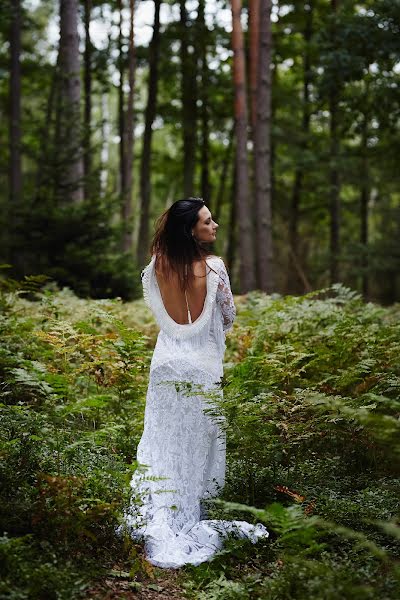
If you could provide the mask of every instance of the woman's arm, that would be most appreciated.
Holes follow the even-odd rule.
[[[231,290],[229,278],[226,268],[222,260],[221,261],[221,267],[219,271],[219,281],[217,291],[216,299],[221,311],[223,319],[223,327],[224,331],[231,329],[236,315],[236,311]]]

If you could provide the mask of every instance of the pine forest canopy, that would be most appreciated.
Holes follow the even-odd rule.
[[[1,260],[14,277],[41,273],[84,296],[132,298],[139,294],[139,271],[147,261],[154,220],[172,201],[189,195],[202,196],[220,224],[215,253],[225,257],[236,292],[258,289],[270,292],[300,294],[339,281],[373,299],[387,304],[400,300],[400,173],[397,165],[399,153],[400,0],[309,0],[305,2],[199,0],[191,2],[71,0],[1,0],[1,138]]]

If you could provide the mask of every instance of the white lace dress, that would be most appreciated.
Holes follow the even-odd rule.
[[[137,461],[144,466],[136,471],[131,482],[133,496],[138,494],[144,499],[140,507],[134,501],[125,513],[125,522],[133,538],[137,540],[144,539],[146,556],[151,563],[159,567],[176,568],[188,563],[196,565],[211,558],[222,545],[223,538],[229,533],[249,538],[255,543],[259,537],[268,537],[268,532],[262,524],[252,525],[244,521],[211,520],[203,519],[201,501],[217,495],[224,484],[225,470],[225,434],[212,397],[222,393],[219,385],[223,370],[222,362],[225,349],[225,333],[232,325],[236,313],[227,273],[222,258],[212,257],[207,259],[207,294],[201,315],[192,324],[178,324],[169,315],[164,306],[155,274],[154,257],[142,273],[144,298],[156,318],[160,330],[150,366],[150,377],[146,401],[144,431],[137,449]]]

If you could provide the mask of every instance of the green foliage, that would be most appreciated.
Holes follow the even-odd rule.
[[[314,0],[312,4],[289,2],[273,8],[271,148],[274,244],[274,263],[277,289],[297,293],[327,285],[329,278],[329,240],[331,167],[338,167],[341,206],[339,263],[341,282],[361,290],[363,276],[368,276],[369,296],[389,304],[399,298],[398,266],[399,174],[396,160],[399,153],[399,3],[392,0],[342,1],[335,11],[328,1]],[[0,100],[2,107],[0,162],[0,226],[5,235],[0,240],[0,256],[14,267],[16,276],[34,272],[46,273],[61,286],[67,285],[83,296],[136,298],[133,258],[121,252],[120,206],[119,121],[118,81],[120,65],[127,66],[125,29],[121,57],[118,48],[118,5],[95,2],[90,18],[97,26],[90,45],[91,98],[82,93],[82,117],[91,99],[91,125],[70,119],[61,108],[63,99],[57,89],[56,42],[47,32],[57,30],[57,3],[41,1],[21,7],[22,45],[21,61],[22,87],[21,116],[22,189],[20,206],[10,200],[9,93],[10,3],[3,2],[0,29]],[[225,3],[217,2],[208,7],[206,29],[198,22],[195,10],[188,10],[187,25],[184,32],[178,11],[170,11],[161,28],[158,66],[156,109],[151,149],[149,226],[169,202],[182,196],[183,180],[182,108],[181,63],[182,35],[189,44],[189,63],[207,46],[207,70],[203,74],[198,60],[197,86],[193,86],[188,108],[198,105],[193,193],[209,193],[208,203],[221,222],[217,252],[233,256],[231,215],[234,151],[232,147],[233,101],[231,37],[225,22]],[[136,39],[135,116],[136,121],[132,203],[135,235],[139,225],[140,166],[142,159],[151,48]],[[62,176],[82,142],[91,167],[83,182],[87,196],[81,206],[68,205]],[[330,125],[331,95],[336,94],[338,151],[333,157]],[[364,191],[368,197],[368,241],[360,241],[361,225],[360,197]],[[67,117],[77,139],[62,141],[59,129]],[[297,228],[298,247],[291,249],[290,226]],[[231,270],[235,284],[237,268]],[[252,36],[245,30],[246,43]]]
[[[45,541],[36,544],[30,534],[23,536],[9,539],[6,535],[0,538],[0,561],[1,567],[0,596],[8,600],[26,600],[34,598],[45,598],[51,600],[70,600],[81,597],[87,585],[77,567],[68,559],[57,557],[52,546]]]
[[[39,207],[36,199],[33,207],[27,203],[19,209],[18,220],[18,228],[14,233],[10,252],[12,256],[21,255],[20,265],[14,265],[17,277],[27,273],[41,272],[57,283],[59,287],[66,286],[72,288],[78,295],[99,298],[120,296],[125,299],[132,299],[141,295],[139,272],[135,266],[131,255],[121,252],[120,245],[121,232],[118,226],[112,225],[113,215],[118,207],[114,198],[104,198],[95,202],[87,200],[75,206],[57,205],[52,198],[40,198]]]
[[[299,468],[298,462],[314,457],[330,458],[333,462],[338,454],[350,461],[354,468],[386,463],[388,468],[394,467],[399,453],[398,393],[400,382],[399,342],[400,330],[398,321],[395,316],[372,304],[364,305],[359,297],[339,286],[332,288],[332,297],[323,299],[324,292],[311,294],[302,298],[268,299],[261,303],[255,295],[249,300],[248,309],[243,312],[234,351],[242,360],[231,372],[225,398],[225,408],[230,421],[240,419],[240,432],[238,426],[232,429],[232,448],[242,460],[246,457],[252,462],[256,457],[272,467],[284,463],[288,470]],[[250,342],[248,338],[249,327],[255,320],[259,323]]]
[[[252,294],[238,300],[238,319],[228,340],[223,397],[214,397],[226,419],[228,438],[228,464],[226,485],[220,500],[209,501],[210,517],[238,518],[265,523],[271,537],[256,544],[230,536],[213,561],[182,570],[182,584],[188,598],[211,599],[349,599],[398,598],[399,589],[399,499],[400,490],[398,417],[400,367],[399,358],[400,332],[398,307],[384,308],[363,302],[357,294],[339,285],[299,298]],[[55,292],[50,285],[42,291],[43,280],[32,278],[22,284],[4,279],[1,292],[0,401],[0,479],[0,525],[5,534],[0,550],[4,565],[1,595],[10,598],[50,597],[77,598],[95,575],[112,572],[119,560],[131,589],[141,588],[135,576],[152,571],[128,539],[120,539],[114,534],[130,492],[128,484],[135,464],[135,450],[141,434],[150,354],[157,328],[142,300],[124,304],[119,300],[82,300],[66,289]]]
[[[338,285],[303,297],[270,297],[255,292],[240,304],[239,315],[228,348],[224,398],[219,402],[227,420],[228,450],[227,480],[222,499],[210,503],[212,513],[219,517],[227,515],[264,522],[271,535],[269,539],[253,546],[232,540],[216,560],[189,573],[188,593],[195,598],[271,598],[275,599],[397,598],[400,587],[398,561],[400,550],[398,530],[400,485],[399,434],[400,329],[398,308],[385,309],[372,304],[365,304],[356,293]]]
[[[82,301],[69,293],[39,292],[33,281],[26,282],[27,291],[9,280],[3,282],[2,305],[5,309],[1,319],[0,369],[2,384],[0,391],[0,452],[3,459],[0,463],[0,529],[12,538],[3,540],[2,551],[5,558],[5,571],[1,597],[19,598],[38,597],[71,598],[80,593],[98,560],[107,568],[130,551],[116,538],[115,531],[130,494],[128,482],[135,467],[135,452],[142,425],[146,378],[149,356],[147,339],[124,322],[124,310],[120,301]],[[37,295],[34,302],[24,299],[26,293]]]

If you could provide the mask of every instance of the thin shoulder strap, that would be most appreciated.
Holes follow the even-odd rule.
[[[185,288],[184,292],[186,304],[188,320],[189,325],[190,324],[192,324],[192,320],[189,306],[188,301],[186,289]],[[185,266],[185,270],[187,276],[188,267],[187,269],[187,264]]]
[[[186,288],[184,292],[185,296],[187,310],[188,320],[189,325],[190,324],[192,324],[192,320],[189,306],[187,297]]]

